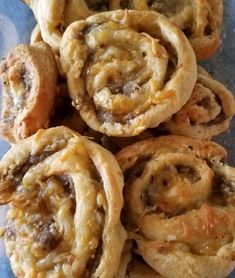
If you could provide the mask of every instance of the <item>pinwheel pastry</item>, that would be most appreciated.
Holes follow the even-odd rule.
[[[231,119],[235,112],[235,102],[232,93],[220,83],[212,78],[207,72],[200,67],[198,67],[198,78],[192,94],[187,103],[168,121],[162,124],[162,128],[173,134],[183,135],[200,139],[208,139],[225,131],[229,127]]]
[[[84,19],[92,15],[97,12],[105,11],[111,9],[117,9],[121,7],[117,0],[107,0],[109,1],[97,0],[88,1],[80,0],[72,0],[68,1],[64,0],[23,0],[32,10],[39,25],[41,32],[43,40],[49,44],[53,48],[55,52],[59,52],[60,43],[63,33],[67,26],[72,22],[80,19]]]
[[[116,157],[123,171],[125,180],[123,222],[127,230],[133,234],[137,244],[136,251],[152,268],[165,277],[217,278],[226,277],[232,271],[235,265],[235,169],[223,163],[226,153],[221,146],[209,141],[202,141],[185,137],[170,135],[146,140],[128,147],[119,152]]]
[[[189,98],[196,81],[196,70],[195,57],[191,47],[183,33],[165,17],[153,11],[125,11],[119,10],[97,14],[88,18],[84,21],[76,21],[67,28],[62,38],[60,54],[63,70],[67,73],[67,77],[70,96],[73,100],[73,104],[79,112],[84,121],[93,129],[110,136],[128,137],[137,135],[150,127],[155,127],[167,119],[181,108]]]
[[[0,133],[9,142],[14,143],[35,133],[38,129],[47,127],[48,122],[51,111],[54,104],[57,80],[57,70],[54,55],[50,47],[45,42],[40,42],[33,45],[20,45],[11,50],[6,59],[3,60],[0,65],[0,74],[3,85],[3,99],[0,123]]]
[[[181,28],[189,39],[196,54],[197,60],[207,59],[217,51],[220,45],[220,40],[221,26],[223,14],[223,0],[149,0],[151,1],[143,0],[129,0],[127,5],[129,8],[141,10],[154,10],[165,15],[180,28]]]
[[[126,235],[120,221],[120,213],[123,203],[122,191],[123,185],[123,179],[120,168],[111,153],[94,143],[65,127],[58,127],[45,130],[40,130],[32,136],[18,143],[6,154],[0,163],[0,204],[9,203],[9,210],[7,216],[7,222],[4,236],[6,248],[14,274],[18,277],[104,277],[114,277],[117,271]]]

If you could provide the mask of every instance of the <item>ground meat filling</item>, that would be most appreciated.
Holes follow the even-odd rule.
[[[235,194],[235,181],[231,180],[227,180],[224,178],[222,178],[222,182],[221,186],[222,190],[225,194],[230,194],[228,195]]]
[[[167,166],[163,168],[161,173],[156,174],[156,176],[152,176],[148,185],[143,191],[141,195],[141,198],[146,210],[149,214],[151,212],[160,213],[164,213],[166,217],[170,218],[176,215],[185,213],[185,208],[174,210],[168,203],[167,193],[170,189],[172,181],[174,187],[175,171],[177,171],[177,175],[181,175],[187,179],[193,184],[197,182],[201,179],[199,174],[191,167],[183,165],[174,165],[176,166],[169,167]]]
[[[21,164],[16,166],[12,169],[9,168],[7,172],[7,176],[2,177],[5,181],[6,177],[14,186],[18,186],[21,183],[22,179],[28,170],[30,168],[35,165],[39,163],[57,151],[45,151],[38,155],[33,155],[28,157],[27,161]]]
[[[192,5],[189,0],[175,0],[163,1],[153,0],[149,0],[148,3],[149,8],[167,16],[168,17],[174,17],[174,15],[180,14],[182,13],[180,25],[182,25],[179,27],[188,33],[185,35],[190,36],[192,33],[192,16],[190,17],[186,17],[185,15],[183,19],[184,12],[186,8],[186,5]],[[192,12],[193,8],[191,8]]]
[[[151,179],[150,183],[146,189],[142,192],[141,197],[143,204],[144,202],[145,208],[149,211],[156,211],[157,207],[157,195],[158,195],[156,183],[155,185],[154,181],[154,177],[151,177]]]
[[[129,109],[118,110],[114,100],[107,104],[108,108],[104,105],[97,102],[93,103],[91,99],[93,97],[93,93],[94,88],[90,89],[87,86],[86,90],[90,98],[83,96],[82,99],[75,99],[73,104],[78,110],[85,106],[96,111],[97,118],[102,122],[125,124],[128,123],[138,116],[146,112],[147,108],[140,105],[138,103]],[[143,67],[140,65],[135,64],[135,69],[133,69],[132,73],[125,76],[118,73],[113,76],[109,76],[105,85],[104,88],[109,89],[112,95],[120,95],[120,101],[122,100],[121,95],[128,96],[129,99],[138,99],[138,96],[147,94],[145,87],[151,78],[151,71],[147,74],[143,73]],[[96,64],[102,62],[96,57],[100,57],[105,53],[106,45],[100,44],[97,50],[90,51],[95,54],[88,54],[85,64],[81,74],[82,77],[87,85],[89,83],[90,73],[90,68]],[[124,53],[130,61],[134,61],[138,57],[142,64],[146,63],[145,52],[141,53],[140,49],[131,45],[124,47],[119,42],[115,42],[113,47]],[[165,78],[167,82],[176,71],[177,55],[172,45],[165,45],[164,39],[153,34],[153,38],[160,40],[160,44],[162,44],[171,55],[169,55],[173,61],[169,61],[169,70],[167,67]],[[97,23],[84,28],[78,35],[80,39],[84,36],[86,41],[90,32],[100,32]],[[138,32],[148,33],[148,30],[142,29]],[[102,88],[97,88],[95,94],[97,94]],[[163,85],[158,90],[162,90],[164,86]]]
[[[96,23],[92,23],[94,24],[87,24],[78,34],[79,39],[84,36],[91,32],[91,31],[96,28],[101,24]],[[91,56],[93,55],[89,56],[90,57],[93,57]],[[92,58],[88,59],[90,60]]]
[[[195,183],[199,181],[201,179],[199,174],[198,174],[196,170],[191,167],[183,165],[176,165],[175,168],[176,168],[178,173],[184,175],[190,182]]]
[[[216,175],[214,181],[214,191],[221,195],[227,195],[225,196],[234,195],[235,193],[235,181],[226,179],[227,178],[221,175]]]
[[[26,93],[25,92],[24,97],[26,100],[28,96],[32,87],[32,76],[29,71],[25,68],[25,64],[24,66],[21,73],[21,78],[23,83],[25,87]]]
[[[32,155],[29,153],[25,160],[18,164],[13,167],[9,166],[6,170],[5,174],[2,177],[0,181],[3,183],[7,181],[8,182],[10,183],[12,187],[16,187],[20,185],[23,178],[27,171],[32,167],[43,161],[48,157],[54,154],[62,149],[66,144],[66,140],[62,137],[44,147],[44,149],[41,149],[39,153]]]
[[[224,111],[222,102],[220,98],[216,95],[215,96],[215,101],[220,108],[221,106],[221,110],[220,112],[215,118],[210,121],[204,124],[207,126],[210,126],[221,123],[226,120],[226,116]],[[203,105],[203,107],[208,109],[208,107],[212,109],[213,107],[213,104],[210,105],[209,101],[211,100],[209,98],[208,103],[207,103],[205,99],[204,99],[201,104],[202,107]],[[210,107],[211,105],[212,107]]]
[[[27,69],[26,70],[25,64],[20,62],[16,62],[16,67],[12,73],[8,68],[8,70],[6,74],[6,82],[4,82],[7,87],[8,91],[6,93],[5,98],[5,102],[9,108],[10,108],[11,112],[9,116],[12,120],[16,118],[19,111],[23,110],[25,107],[25,102],[26,104],[29,97],[32,86],[32,79],[31,75]],[[14,113],[11,113],[13,109]],[[12,86],[10,83],[12,83],[13,82]]]
[[[56,203],[54,208],[50,204],[61,198],[62,204],[64,199],[72,199],[70,206],[72,215],[74,215],[76,206],[75,201],[75,195],[74,184],[71,178],[65,175],[59,176],[52,176],[43,180],[39,183],[33,184],[30,190],[25,189],[23,185],[19,185],[16,192],[13,195],[10,210],[12,210],[19,214],[22,219],[19,225],[17,218],[9,219],[8,223],[8,227],[5,232],[5,237],[8,241],[10,240],[17,241],[17,237],[21,238],[22,237],[25,242],[32,241],[32,254],[37,257],[43,257],[50,252],[58,248],[61,244],[64,235],[63,234],[60,229],[60,225],[56,216],[58,208]],[[40,157],[32,157],[31,161],[38,162]],[[15,234],[13,227],[18,226]]]
[[[183,4],[184,0],[179,0],[161,1],[161,2],[163,3],[159,3],[160,1],[156,0],[149,0],[147,3],[149,7],[156,10],[161,13],[165,13],[163,14],[168,15],[174,14],[178,12],[179,12],[179,8],[181,3],[179,2],[182,2]]]
[[[62,185],[64,189],[65,193],[69,195],[69,199],[70,197],[72,200],[73,206],[72,204],[71,210],[72,214],[75,214],[76,206],[76,199],[75,201],[76,195],[75,190],[75,186],[73,181],[72,178],[66,175],[62,175],[58,176],[54,176],[54,178],[59,181]]]
[[[124,180],[129,183],[135,179],[141,176],[145,167],[147,162],[150,161],[151,157],[152,156],[140,156],[135,163],[129,168],[127,170],[124,174]],[[125,191],[125,188],[124,189]]]
[[[45,222],[39,226],[39,232],[36,238],[36,240],[40,245],[43,250],[43,251],[47,252],[57,247],[60,241],[59,242],[57,226],[54,220],[53,219],[49,219],[48,222]]]
[[[63,185],[65,192],[69,194],[74,200],[75,198],[75,192],[74,183],[71,177],[70,177],[66,175],[61,175],[59,176],[55,176],[55,178],[59,180]]]

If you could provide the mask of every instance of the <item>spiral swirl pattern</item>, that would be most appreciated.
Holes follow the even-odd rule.
[[[224,149],[213,142],[199,141],[185,137],[175,136],[166,136],[140,142],[124,149],[118,153],[116,157],[123,171],[125,179],[125,207],[123,215],[123,222],[128,230],[133,233],[137,244],[137,253],[141,255],[148,264],[163,276],[168,277],[226,277],[234,267],[235,210],[234,201],[235,169],[226,165],[222,161],[226,154]]]
[[[196,80],[195,58],[191,48],[185,36],[163,16],[154,12],[124,11],[120,10],[95,15],[90,17],[85,21],[78,21],[73,23],[67,28],[62,40],[60,52],[63,70],[67,73],[69,91],[74,105],[79,111],[82,118],[92,129],[111,136],[120,136],[124,137],[137,135],[149,127],[155,127],[179,109],[189,98]]]
[[[0,75],[3,85],[3,98],[0,125],[0,133],[6,140],[12,143],[15,143],[35,133],[38,129],[47,127],[49,119],[54,103],[56,91],[57,79],[57,69],[54,55],[50,47],[45,42],[40,42],[32,45],[20,45],[11,50],[6,59],[3,60],[0,65]]]
[[[163,124],[162,128],[173,134],[183,135],[200,139],[209,139],[214,136],[218,135],[224,131],[229,127],[231,119],[235,112],[235,102],[232,93],[220,83],[212,78],[205,70],[198,68],[198,78],[192,94],[188,102],[168,121]]]
[[[62,36],[67,26],[74,21],[87,18],[97,12],[121,8],[117,0],[110,0],[106,1],[96,0],[87,1],[81,0],[72,0],[68,1],[64,0],[23,0],[32,10],[38,23],[41,33],[43,40],[49,44],[57,54],[59,51]]]
[[[220,45],[220,39],[221,25],[223,13],[223,4],[222,0],[155,0],[148,1],[144,0],[72,0],[68,1],[62,0],[23,0],[32,9],[41,29],[43,39],[58,53],[60,44],[64,30],[73,22],[77,20],[82,20],[94,14],[110,10],[127,9],[138,10],[142,11],[147,10],[153,10],[166,16],[184,32],[189,39],[196,54],[198,60],[207,59],[216,52]]]
[[[154,0],[150,1],[144,0],[130,0],[128,4],[128,8],[140,10],[154,10],[165,15],[185,33],[189,40],[196,54],[197,60],[207,59],[217,51],[220,45],[220,36],[223,12],[223,1],[219,0],[169,0]]]
[[[0,203],[9,203],[10,207],[7,217],[7,225],[5,233],[6,252],[9,257],[12,268],[17,277],[114,277],[117,271],[125,238],[125,233],[120,223],[120,212],[123,204],[122,193],[123,181],[121,171],[112,155],[107,151],[98,145],[64,127],[58,127],[45,130],[41,130],[31,137],[19,143],[8,152],[0,163]]]

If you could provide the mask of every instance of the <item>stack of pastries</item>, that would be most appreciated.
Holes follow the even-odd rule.
[[[226,150],[210,139],[228,129],[232,117],[235,113],[235,103],[232,93],[196,63],[212,56],[219,49],[223,9],[223,0],[69,0],[24,0],[34,13],[37,22],[30,39],[30,45],[20,45],[12,49],[0,65],[0,74],[2,82],[2,109],[0,121],[0,135],[13,146],[0,161],[0,205],[9,204],[5,228],[2,233],[12,269],[16,277],[48,277],[141,278],[145,277],[188,278],[224,278],[235,268],[235,168],[226,164]]]

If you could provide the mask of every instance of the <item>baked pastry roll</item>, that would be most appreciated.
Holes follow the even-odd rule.
[[[57,70],[54,55],[50,47],[45,42],[40,42],[32,45],[20,45],[11,50],[6,59],[3,60],[0,65],[0,75],[2,82],[2,95],[3,95],[1,116],[0,123],[0,133],[8,142],[15,143],[35,133],[38,129],[46,127],[54,104],[57,80]]]
[[[128,137],[137,135],[150,127],[156,127],[181,108],[189,98],[196,81],[196,70],[195,57],[191,47],[183,33],[165,17],[152,11],[143,11],[119,10],[94,15],[83,21],[76,21],[67,28],[63,36],[60,50],[62,67],[67,74],[68,86],[70,95],[73,100],[73,104],[79,112],[84,121],[93,129],[110,136]]]
[[[101,0],[93,0],[89,1],[79,0],[72,0],[68,1],[64,0],[23,0],[32,10],[34,14],[40,28],[43,40],[49,44],[53,48],[55,52],[58,52],[59,50],[61,38],[64,31],[69,24],[75,20],[84,19],[92,15],[97,12],[105,11],[109,9],[116,9],[120,7],[116,0],[110,0],[106,2]]]
[[[64,8],[65,4],[65,0],[23,0],[32,10],[39,26],[43,40],[51,46],[55,52],[58,52],[60,42],[64,28],[63,17]]]
[[[183,31],[189,39],[196,54],[197,60],[207,59],[213,55],[218,49],[220,45],[220,37],[223,12],[223,0],[153,0],[149,1],[145,0],[130,0],[128,6],[131,8],[141,10],[154,10],[165,15]]]
[[[209,139],[214,136],[218,135],[228,129],[231,119],[235,112],[235,102],[232,93],[220,83],[212,78],[206,71],[199,67],[198,70],[198,78],[192,94],[187,103],[168,121],[162,124],[162,129],[168,131],[173,134],[183,135],[200,139]]]
[[[235,267],[234,255],[235,247],[235,196],[234,192],[235,176],[235,169],[223,163],[226,153],[222,147],[215,143],[207,141],[202,141],[185,137],[171,135],[147,140],[125,148],[118,153],[116,157],[123,171],[125,180],[123,222],[127,230],[133,233],[137,246],[136,250],[151,267],[165,277],[198,277],[217,278],[226,277]]]
[[[125,231],[120,223],[120,212],[123,205],[122,189],[123,185],[123,179],[120,168],[112,155],[102,147],[65,127],[58,127],[45,130],[40,130],[34,135],[18,143],[6,154],[0,163],[0,203],[9,203],[9,208],[5,233],[5,240],[6,252],[9,257],[13,271],[17,277],[114,277],[117,271],[126,235]]]

